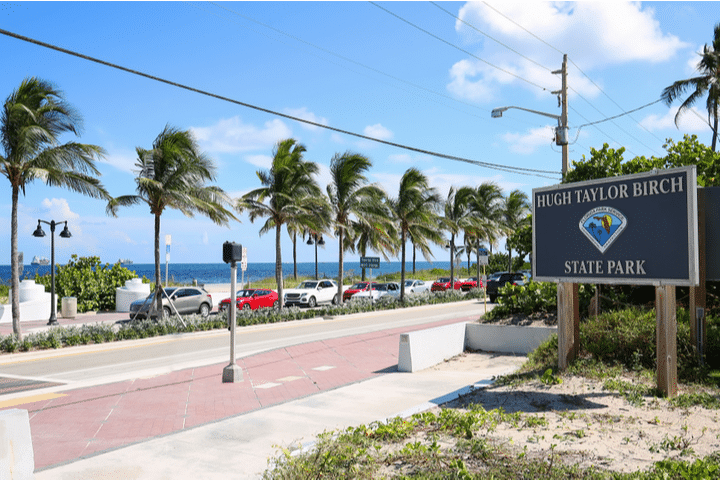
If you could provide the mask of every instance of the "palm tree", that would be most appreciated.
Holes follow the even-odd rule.
[[[405,292],[405,272],[406,244],[409,236],[411,236],[415,245],[421,248],[431,242],[440,245],[444,240],[437,225],[442,221],[437,213],[440,203],[440,198],[433,188],[429,186],[428,178],[415,168],[410,168],[404,173],[400,183],[398,197],[387,201],[396,219],[400,233],[401,251],[401,292],[400,299],[404,302]]]
[[[59,137],[67,131],[79,136],[83,119],[63,98],[63,94],[47,81],[33,77],[24,79],[18,88],[6,98],[0,122],[0,140],[4,151],[0,158],[0,172],[10,181],[12,198],[11,217],[11,280],[12,296],[11,300],[13,333],[21,340],[19,297],[19,268],[17,255],[18,233],[17,211],[20,191],[24,194],[27,185],[38,179],[50,186],[58,186],[96,198],[109,199],[109,195],[96,177],[100,175],[94,162],[105,153],[99,146],[71,142],[60,144]]]
[[[108,203],[107,211],[116,217],[118,207],[144,203],[148,205],[154,218],[155,302],[156,312],[162,312],[160,260],[160,234],[161,216],[167,207],[179,210],[191,218],[196,213],[203,214],[219,225],[227,225],[230,219],[238,220],[225,206],[232,201],[219,186],[206,186],[206,182],[215,180],[215,168],[211,159],[201,152],[191,132],[182,130],[168,125],[156,138],[151,149],[136,148],[137,158],[136,194],[117,197]]]
[[[399,245],[396,224],[393,220],[392,213],[388,211],[386,216],[377,219],[370,223],[363,222],[357,225],[355,229],[355,250],[362,256],[367,256],[369,249],[381,254],[386,261],[390,261],[390,256],[397,256]],[[361,280],[366,281],[366,269],[362,268]]]
[[[500,208],[502,217],[502,224],[505,230],[506,235],[508,235],[516,230],[527,222],[527,214],[530,213],[530,206],[527,194],[519,190],[515,190],[502,200]],[[512,250],[508,243],[509,265],[509,271],[512,271]]]
[[[481,239],[487,240],[491,253],[493,244],[496,242],[501,230],[501,212],[500,207],[503,197],[502,192],[499,186],[493,182],[484,182],[476,188],[471,201],[471,207],[474,214],[479,223],[472,233],[476,241],[477,271],[477,278],[480,278],[479,250]]]
[[[336,303],[341,304],[343,300],[342,290],[344,271],[344,250],[354,250],[354,237],[361,224],[373,225],[377,220],[387,216],[386,204],[384,204],[385,194],[381,188],[375,185],[368,185],[365,173],[372,165],[371,161],[365,156],[349,152],[342,154],[336,154],[331,161],[330,169],[331,173],[331,182],[326,189],[333,213],[333,220],[338,238],[339,250],[338,281],[338,290]]]
[[[444,203],[444,216],[443,221],[445,228],[450,234],[449,248],[450,250],[450,289],[454,290],[454,272],[455,250],[455,238],[461,230],[467,231],[472,229],[478,225],[473,214],[471,207],[471,202],[475,191],[469,187],[462,187],[456,191],[452,186]]]
[[[705,44],[697,66],[700,75],[692,78],[677,81],[662,91],[661,98],[668,106],[687,90],[694,90],[690,95],[680,106],[675,117],[675,123],[677,127],[680,116],[686,112],[701,98],[707,93],[706,107],[708,114],[708,124],[713,132],[711,148],[714,153],[716,147],[718,132],[718,124],[720,113],[720,22],[714,26],[714,38],[711,46]]]
[[[237,208],[241,211],[247,210],[252,223],[258,218],[268,218],[258,233],[262,235],[275,228],[276,264],[275,273],[280,309],[284,306],[281,240],[281,232],[283,224],[304,215],[311,219],[313,208],[323,203],[322,193],[313,177],[319,170],[317,164],[303,160],[303,154],[307,148],[293,139],[279,141],[273,152],[273,162],[269,171],[257,171],[256,173],[263,186],[246,194],[238,201]]]

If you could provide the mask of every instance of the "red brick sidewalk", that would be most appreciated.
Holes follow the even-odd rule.
[[[263,408],[353,383],[397,370],[399,335],[414,329],[401,328],[292,346],[242,358],[237,362],[243,371],[243,383],[222,384],[223,364],[183,370],[153,377],[54,393],[29,396],[10,405],[0,399],[0,408],[21,408],[29,411],[36,470],[75,460],[79,458]],[[422,329],[448,324],[474,320],[468,317],[423,325]]]

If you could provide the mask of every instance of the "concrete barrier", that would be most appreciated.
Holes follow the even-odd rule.
[[[488,324],[468,323],[466,330],[466,348],[473,350],[480,350],[504,353],[527,354],[535,349],[554,333],[557,333],[557,327],[538,327]]]
[[[34,479],[34,455],[31,436],[28,411],[19,409],[0,410],[0,479],[19,480]]]
[[[45,287],[40,284],[36,284],[34,280],[25,279],[20,282],[18,291],[21,321],[31,321],[49,319],[51,310],[51,294],[45,291]],[[11,303],[4,305],[0,305],[0,323],[8,323],[12,322],[12,312]],[[12,298],[12,289],[9,290],[9,298]]]
[[[433,366],[462,353],[465,348],[465,323],[459,323],[401,334],[400,339],[398,363],[398,372],[415,372]]]
[[[406,333],[400,335],[398,363],[398,372],[414,372],[431,367],[453,357],[461,354],[467,349],[504,353],[527,354],[536,348],[554,333],[557,333],[557,327],[537,327],[468,323],[460,323]]]

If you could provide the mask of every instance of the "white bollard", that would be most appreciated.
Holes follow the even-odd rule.
[[[30,430],[29,418],[27,410],[17,409],[0,410],[0,480],[25,480],[34,478],[34,455]]]

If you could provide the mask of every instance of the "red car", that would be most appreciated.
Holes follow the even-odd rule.
[[[346,301],[350,299],[354,294],[359,292],[369,290],[369,284],[376,285],[376,282],[360,282],[353,285],[343,292],[343,300]]]
[[[467,279],[458,286],[456,283],[456,288],[460,288],[461,290],[466,292],[472,289],[483,288],[482,279],[478,283],[477,277],[472,277]]]
[[[250,309],[255,310],[262,307],[272,307],[274,308],[278,306],[278,296],[275,291],[266,289],[247,289],[237,292],[236,301],[237,309]],[[221,301],[219,305],[219,310],[223,311],[229,307],[230,303],[230,298],[226,298]]]
[[[441,277],[432,284],[431,289],[432,292],[439,291],[444,291],[450,289],[450,278],[448,277]]]

